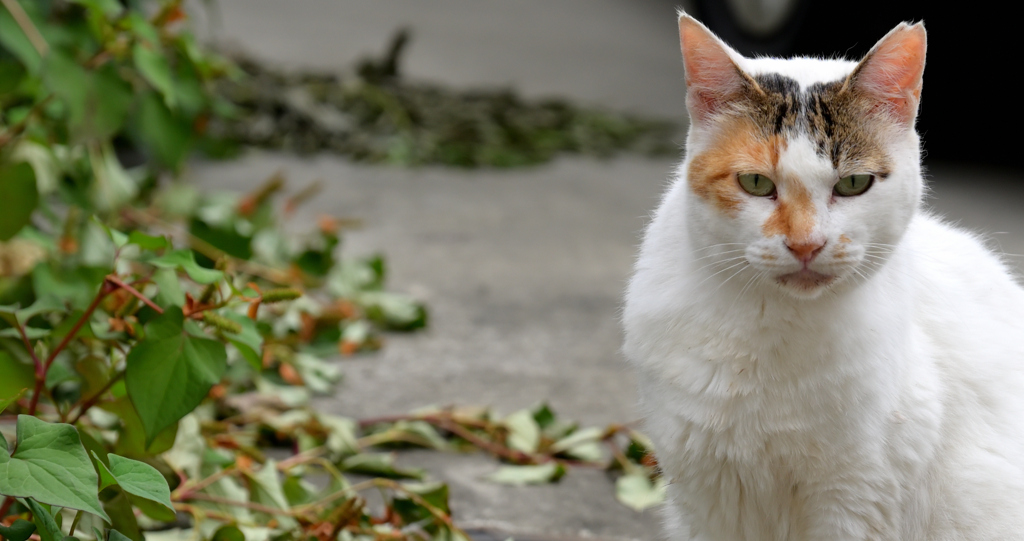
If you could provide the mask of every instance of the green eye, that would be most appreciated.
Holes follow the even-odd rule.
[[[863,194],[872,186],[874,179],[874,175],[868,174],[855,174],[841,178],[834,188],[836,194],[844,197],[855,196]]]
[[[750,194],[759,197],[765,197],[773,195],[776,191],[775,184],[766,175],[747,173],[738,175],[738,180],[741,187]]]

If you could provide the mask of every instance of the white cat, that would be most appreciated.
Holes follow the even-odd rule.
[[[1005,267],[978,239],[923,212],[919,138],[914,129],[925,61],[926,35],[922,24],[897,26],[858,63],[838,60],[743,58],[685,13],[679,19],[691,121],[685,159],[646,232],[624,307],[625,353],[638,375],[640,406],[668,485],[667,537],[674,540],[1024,540],[1024,292]]]

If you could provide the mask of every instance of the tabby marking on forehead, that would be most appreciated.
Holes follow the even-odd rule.
[[[795,80],[777,73],[755,75],[751,80],[758,86],[755,91],[746,93],[746,104],[740,108],[753,118],[762,131],[768,134],[788,134],[805,133],[816,145],[818,154],[830,161],[835,169],[842,175],[857,173],[875,173],[882,181],[890,173],[889,159],[882,145],[883,128],[870,113],[874,103],[869,99],[859,95],[847,85],[845,80],[813,84],[803,91]]]
[[[694,192],[728,214],[733,215],[745,199],[734,178],[737,173],[756,172],[771,176],[775,171],[780,151],[786,148],[787,139],[803,134],[812,141],[818,154],[829,161],[839,176],[869,172],[882,181],[890,174],[890,159],[884,149],[885,127],[871,113],[872,101],[859,95],[842,80],[825,83],[816,83],[803,90],[794,79],[774,72],[745,78],[746,84],[744,90],[718,120],[714,140],[709,149],[694,157],[689,167],[688,178]]]

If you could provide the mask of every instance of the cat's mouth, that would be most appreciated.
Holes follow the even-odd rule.
[[[790,286],[803,291],[811,291],[829,285],[835,280],[836,276],[821,273],[805,268],[799,271],[778,276],[777,280],[784,285]]]

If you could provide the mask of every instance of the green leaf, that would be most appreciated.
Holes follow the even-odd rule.
[[[178,424],[174,424],[160,432],[150,443],[146,442],[145,430],[137,413],[128,396],[122,396],[116,400],[102,404],[99,407],[118,416],[121,421],[120,435],[115,445],[114,452],[123,456],[134,456],[139,457],[156,455],[164,452],[172,448],[176,441],[177,436]]]
[[[623,504],[635,510],[640,511],[659,504],[664,501],[666,489],[666,483],[661,479],[652,482],[646,473],[639,473],[624,475],[616,481],[616,498]]]
[[[20,360],[4,350],[0,350],[0,396],[4,397],[3,407],[0,407],[0,413],[11,403],[6,400],[12,401],[17,399],[25,389],[33,387],[35,382],[33,366]]]
[[[245,537],[241,530],[238,527],[230,525],[220,527],[216,530],[211,538],[211,541],[245,541]]]
[[[556,442],[550,447],[550,451],[554,453],[563,453],[579,459],[592,462],[601,460],[604,456],[600,446],[598,443],[604,435],[605,431],[596,427],[590,427],[575,431]]]
[[[89,76],[90,87],[82,90],[86,93],[86,109],[80,125],[71,127],[85,138],[95,141],[107,141],[123,128],[133,100],[132,88],[117,71],[114,65],[106,65]]]
[[[19,321],[26,322],[37,315],[56,312],[63,312],[67,310],[65,303],[57,297],[50,295],[45,295],[40,297],[31,305],[16,312],[17,317]]]
[[[165,236],[154,236],[146,234],[136,230],[131,232],[128,236],[127,242],[138,246],[144,250],[153,251],[172,247],[170,242]]]
[[[91,461],[87,455],[75,427],[60,423],[49,423],[28,415],[19,415],[17,422],[17,432],[18,448],[12,457],[6,450],[0,450],[0,494],[25,498],[31,498],[43,503],[87,511],[108,519],[99,502],[97,489],[98,477]]]
[[[439,511],[446,513],[450,512],[448,502],[448,488],[446,484],[438,482],[431,483],[412,483],[402,485],[406,490],[420,497],[422,501]],[[429,521],[433,519],[433,515],[427,507],[408,496],[396,494],[393,499],[392,506],[394,510],[403,520],[404,524],[413,524],[422,521]]]
[[[104,508],[110,517],[110,524],[112,529],[115,529],[132,541],[144,541],[142,533],[127,494],[120,487],[112,487],[105,490],[105,495],[108,499],[104,503]]]
[[[157,269],[152,276],[153,282],[157,285],[158,291],[156,297],[157,304],[163,307],[172,306],[176,306],[180,307],[184,305],[185,299],[184,292],[175,270],[166,268],[162,269]]]
[[[268,460],[260,470],[249,475],[251,490],[250,499],[254,502],[270,507],[289,511],[290,506],[284,493],[275,460]],[[288,530],[295,528],[297,524],[293,518],[283,515],[276,517],[281,528]],[[263,520],[268,520],[273,517],[262,515]]]
[[[0,399],[0,412],[2,412],[11,404],[15,402],[27,391],[27,387],[22,389],[12,396],[4,399]],[[0,370],[0,375],[4,375],[1,368]],[[7,354],[4,351],[3,354]]]
[[[50,335],[52,331],[49,329],[43,329],[24,326],[25,335],[27,338],[32,340],[42,338]],[[16,329],[12,328],[8,328],[0,330],[0,337],[15,338],[21,338],[20,332]]]
[[[31,71],[35,72],[40,67],[42,58],[8,10],[5,8],[0,10],[0,44],[15,56]]]
[[[169,64],[164,55],[142,44],[135,44],[132,53],[134,64],[142,75],[154,88],[160,92],[164,99],[164,103],[170,108],[176,107],[176,97],[174,91],[174,83]]]
[[[26,541],[32,533],[36,531],[36,526],[31,522],[22,519],[18,519],[10,526],[5,526],[0,523],[0,536],[2,536],[8,541]]]
[[[93,182],[91,186],[91,197],[93,205],[102,212],[119,208],[133,199],[138,192],[138,188],[135,182],[127,173],[118,160],[110,143],[105,143],[100,146],[90,146],[88,153],[93,172]]]
[[[10,239],[30,222],[31,216],[38,203],[39,195],[37,190],[35,173],[31,165],[25,162],[21,162],[13,165],[7,164],[0,164],[0,201],[3,201],[4,210],[0,215],[0,241],[6,241]]]
[[[94,299],[108,270],[91,268],[84,267],[64,268],[52,266],[48,264],[39,264],[33,270],[32,277],[33,287],[36,292],[42,292],[46,296],[52,296],[69,304],[74,308],[84,310]]]
[[[131,539],[115,529],[110,529],[107,541],[132,541]],[[103,540],[97,539],[97,541],[101,541]]]
[[[224,333],[225,338],[237,349],[242,356],[257,373],[263,370],[262,357],[263,337],[259,332],[254,321],[244,315],[232,312],[225,312],[224,316],[240,325],[242,330],[240,333]]]
[[[218,382],[226,369],[226,347],[217,341],[190,336],[184,332],[182,310],[177,307],[169,307],[164,314],[155,319],[146,326],[147,337],[136,345],[128,355],[125,378],[128,394],[142,422],[146,435],[147,446],[164,429],[172,425],[199,405],[212,386]]]
[[[394,463],[394,455],[377,453],[361,453],[346,458],[340,465],[342,470],[370,475],[374,475],[392,478],[404,478],[421,479],[425,476],[423,470],[413,469],[398,469]]]
[[[62,541],[64,536],[49,510],[39,503],[29,497],[23,500],[26,505],[31,511],[33,515],[33,520],[37,528],[40,537],[42,541]]]
[[[557,462],[550,462],[539,465],[513,465],[503,466],[487,477],[488,480],[499,483],[513,485],[542,484],[558,481],[566,472],[565,467]]]
[[[540,429],[531,412],[524,409],[509,415],[503,420],[503,424],[509,432],[506,441],[507,445],[513,449],[527,453],[532,453],[537,451],[540,440]]]
[[[556,418],[554,413],[546,403],[543,403],[533,411],[533,416],[535,421],[542,430],[545,430],[555,422]]]
[[[191,250],[184,249],[178,250],[170,251],[158,257],[150,259],[146,262],[159,268],[164,268],[175,269],[179,268],[185,271],[191,279],[200,284],[210,284],[220,280],[223,276],[223,272],[213,269],[209,269],[199,266],[195,260],[194,254]]]
[[[79,4],[84,6],[103,15],[108,18],[114,18],[121,14],[124,8],[117,0],[72,0],[73,3]]]
[[[60,103],[66,107],[68,125],[77,127],[83,124],[87,110],[88,89],[91,85],[90,73],[71,57],[60,50],[52,50],[43,60],[42,80],[48,90],[60,99]]]
[[[154,92],[148,92],[140,98],[139,107],[133,119],[134,130],[153,157],[163,165],[175,170],[179,168],[187,153],[191,142],[192,130],[191,124],[184,119],[177,116],[169,110],[161,98]]]
[[[158,503],[168,509],[173,517],[174,509],[170,499],[170,490],[166,480],[155,468],[146,463],[126,458],[112,453],[107,455],[110,464],[109,468],[94,454],[100,475],[100,490],[112,485],[118,485],[127,493],[134,496]]]

